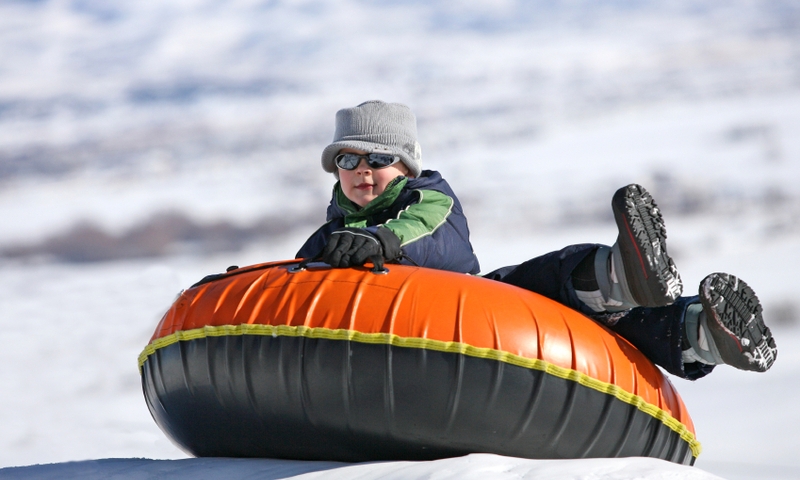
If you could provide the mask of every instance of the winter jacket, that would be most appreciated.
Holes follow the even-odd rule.
[[[387,187],[383,193],[361,209],[346,197],[338,181],[334,186],[332,198],[327,211],[327,222],[309,238],[297,254],[297,258],[307,258],[316,256],[321,252],[333,231],[345,227],[364,228],[374,233],[379,228],[388,228],[399,238],[404,257],[400,262],[436,269],[475,274],[480,271],[479,263],[470,243],[468,225],[460,203],[450,187],[437,171],[424,170],[417,178],[396,177]]]

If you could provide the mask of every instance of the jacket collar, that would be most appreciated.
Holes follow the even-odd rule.
[[[365,218],[389,208],[399,196],[409,179],[403,176],[399,176],[392,180],[387,186],[383,193],[368,203],[365,207],[361,208],[346,197],[341,187],[340,181],[334,185],[334,198],[336,206],[343,211],[344,216],[353,217],[363,217]]]

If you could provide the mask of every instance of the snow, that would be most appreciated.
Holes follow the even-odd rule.
[[[307,225],[236,252],[197,253],[188,248],[163,257],[81,264],[0,257],[0,380],[0,478],[226,478],[647,478],[798,478],[796,381],[800,368],[800,307],[792,280],[800,267],[800,71],[800,9],[790,1],[493,1],[365,1],[171,0],[157,4],[131,1],[20,0],[0,3],[0,246],[37,243],[87,220],[115,234],[165,211],[182,212],[202,223],[226,219],[245,226],[268,215],[323,214],[333,179],[318,167],[319,153],[332,134],[334,111],[373,98],[408,103],[418,116],[424,166],[441,171],[459,195],[470,220],[473,242],[484,272],[577,242],[613,243],[616,233],[609,208],[611,195],[619,186],[636,181],[653,192],[666,217],[670,249],[690,295],[708,272],[730,272],[746,280],[758,292],[779,347],[778,361],[768,373],[754,374],[723,367],[698,382],[672,379],[689,409],[704,449],[694,468],[643,458],[537,461],[480,454],[431,462],[381,462],[355,465],[275,460],[188,459],[151,420],[142,396],[136,361],[164,311],[183,287],[225,267],[291,257],[316,225]]]
[[[621,480],[634,478],[644,480],[715,480],[721,477],[691,467],[673,464],[665,461],[645,458],[633,458],[611,461],[603,459],[584,459],[564,461],[552,460],[530,460],[486,454],[472,454],[467,456],[426,462],[378,462],[349,465],[332,462],[307,462],[260,459],[223,459],[209,458],[166,461],[140,459],[108,459],[0,470],[4,478],[47,478],[99,480],[109,478],[144,479],[165,478],[205,480],[224,478],[249,478],[266,480],[290,478],[307,480],[318,479],[380,479],[395,480],[417,478],[472,480],[507,480],[534,479],[538,480],[597,479]]]

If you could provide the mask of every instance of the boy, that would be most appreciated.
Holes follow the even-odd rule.
[[[421,150],[417,141],[416,119],[407,106],[368,100],[356,107],[337,111],[334,142],[323,150],[322,167],[340,180],[334,185],[332,199],[327,212],[327,222],[311,236],[297,254],[298,258],[320,257],[335,268],[362,265],[367,259],[380,266],[384,261],[408,263],[438,269],[474,274],[481,270],[470,243],[468,226],[459,201],[448,184],[437,171],[421,171]]]
[[[712,273],[701,282],[698,296],[682,297],[682,282],[666,248],[666,233],[661,215],[649,192],[636,184],[619,189],[613,197],[612,206],[620,233],[612,247],[596,244],[572,245],[517,265],[494,270],[484,277],[534,291],[584,313],[627,339],[651,360],[677,376],[694,380],[710,373],[716,364],[728,364],[743,370],[767,371],[778,353],[770,331],[763,322],[760,303],[751,288],[732,274]],[[470,243],[467,222],[458,199],[438,172],[421,169],[421,151],[416,139],[416,118],[405,105],[371,101],[337,112],[334,140],[322,153],[322,167],[337,177],[325,224],[312,235],[298,252],[297,258],[319,258],[334,267],[356,266],[370,261],[379,269],[386,261],[473,274],[479,273],[479,265]]]

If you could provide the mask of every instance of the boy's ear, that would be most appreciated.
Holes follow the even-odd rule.
[[[408,178],[415,178],[415,177],[411,170],[405,163],[401,162],[398,163],[403,167],[401,171],[402,171],[403,175]]]

